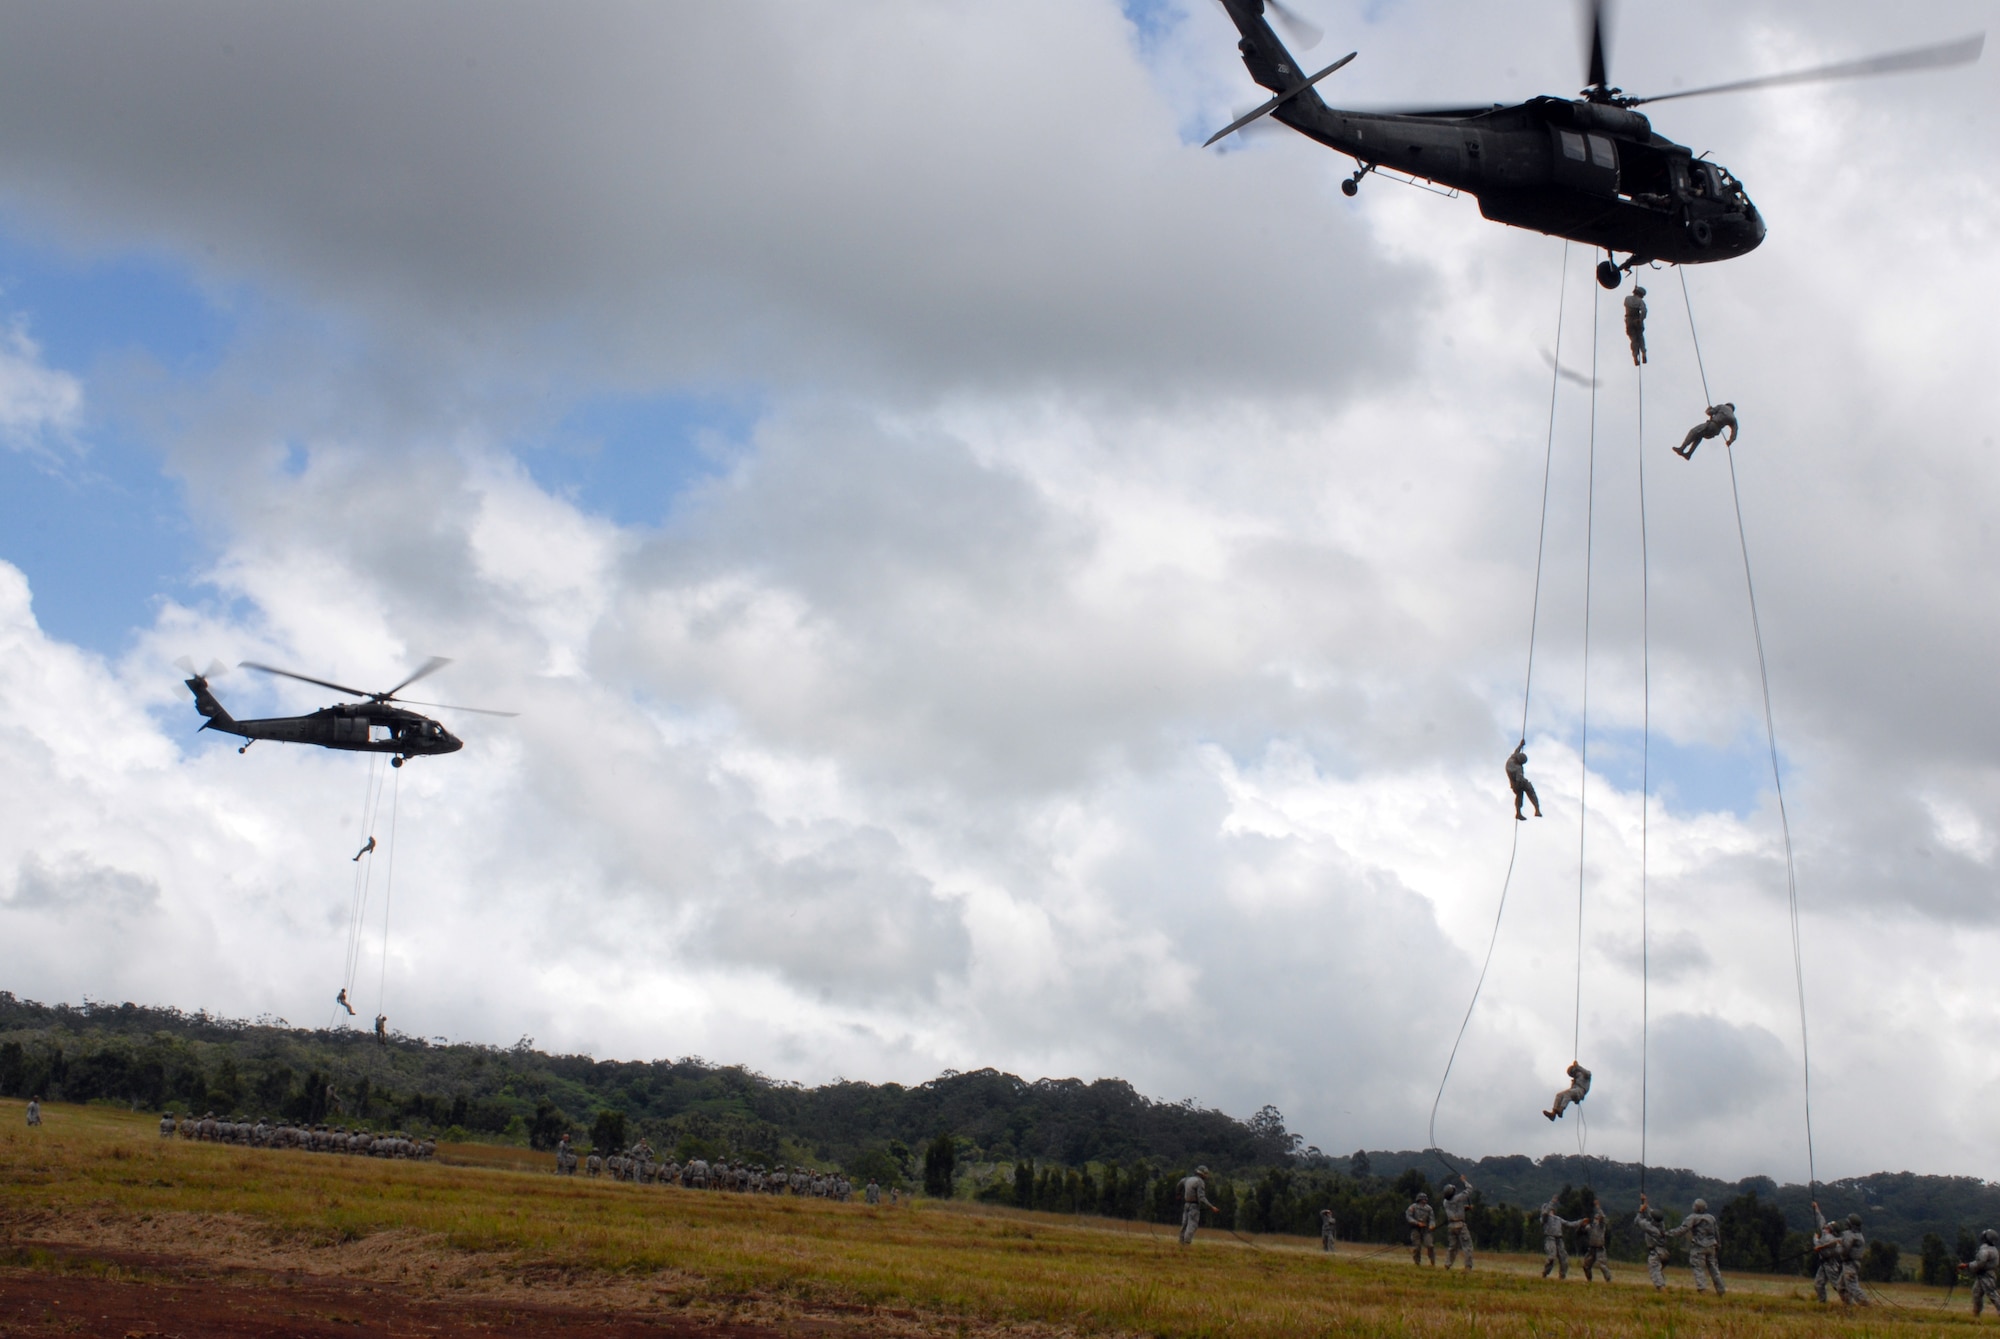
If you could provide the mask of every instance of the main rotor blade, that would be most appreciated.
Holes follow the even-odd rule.
[[[405,705],[420,706],[506,718],[518,717],[521,713],[509,711],[502,711],[431,702],[422,702],[405,699],[397,699]]]
[[[384,700],[394,697],[402,689],[432,674],[451,663],[449,658],[432,656],[424,664],[395,686],[376,696]]]
[[[240,662],[240,667],[252,669],[317,685],[360,698],[370,698],[375,696],[367,691],[256,662]]]
[[[1324,37],[1324,31],[1279,0],[1265,0],[1265,6],[1291,39],[1303,50],[1313,50]]]
[[[1357,52],[1351,52],[1300,84],[1270,99],[1213,135],[1203,144],[1205,148],[1263,116],[1356,58]]]
[[[1606,0],[1590,0],[1587,10],[1588,26],[1587,88],[1606,88],[1609,82],[1606,46]]]
[[[1713,94],[1940,68],[1977,61],[1983,49],[1984,36],[1982,32],[1959,40],[1874,57],[1837,63],[1796,71],[1747,79],[1666,94],[1627,99],[1625,106]]]

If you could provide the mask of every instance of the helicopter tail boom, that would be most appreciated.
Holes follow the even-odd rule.
[[[244,733],[233,718],[212,694],[205,677],[198,675],[184,681],[193,694],[197,710],[205,719],[203,730],[213,729],[222,732],[236,734]]]

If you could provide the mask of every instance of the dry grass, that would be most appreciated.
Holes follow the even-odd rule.
[[[424,1165],[159,1140],[154,1120],[99,1108],[50,1107],[42,1130],[25,1130],[19,1103],[0,1103],[0,1227],[9,1239],[190,1256],[211,1262],[379,1280],[438,1294],[534,1296],[621,1309],[679,1308],[772,1318],[839,1304],[908,1310],[910,1324],[874,1328],[932,1330],[957,1318],[978,1328],[1254,1338],[1337,1332],[1373,1336],[1715,1335],[1739,1337],[1932,1333],[1972,1323],[1962,1290],[1946,1313],[1934,1289],[1891,1288],[1886,1304],[1852,1315],[1819,1307],[1799,1280],[1735,1279],[1728,1299],[1694,1296],[1682,1272],[1660,1296],[1628,1265],[1614,1286],[1543,1282],[1537,1258],[1483,1256],[1474,1275],[1415,1269],[1400,1255],[1350,1247],[1333,1260],[1299,1239],[1260,1238],[1252,1245],[1215,1232],[1183,1252],[1167,1228],[930,1204],[894,1209],[613,1184],[506,1169],[521,1153],[459,1148],[457,1164]]]

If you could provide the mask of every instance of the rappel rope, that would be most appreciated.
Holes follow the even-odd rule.
[[[383,1005],[385,994],[390,918],[393,889],[393,874],[396,851],[396,825],[399,798],[401,769],[396,769],[391,791],[392,800],[389,852],[385,878],[382,950],[376,1009],[378,1017],[386,1013]]]
[[[1800,1021],[1804,1120],[1809,1170],[1809,1191],[1817,1184],[1811,1121],[1809,1043],[1800,922],[1793,846],[1776,743],[1767,663],[1757,605],[1732,449],[1725,447],[1734,508],[1760,678],[1768,748],[1784,845],[1788,910]],[[1680,278],[1692,341],[1703,386],[1704,403],[1712,403],[1701,355],[1684,269]]]
[[[1570,243],[1565,241],[1560,275],[1558,308],[1545,451],[1545,468],[1523,696],[1521,739],[1526,739],[1545,552],[1553,452],[1553,436],[1560,381],[1560,360]],[[1477,1004],[1495,950],[1518,853],[1521,822],[1510,820],[1510,853],[1489,941],[1476,982],[1447,1060],[1430,1113],[1427,1147],[1453,1174],[1463,1174],[1442,1155],[1435,1133],[1437,1115],[1455,1060]]]
[[[1641,809],[1642,1037],[1640,1193],[1644,1196],[1646,1188],[1649,1063],[1650,989],[1648,880],[1650,785],[1650,580],[1645,485],[1643,365],[1635,364],[1637,404],[1638,490],[1642,569],[1642,782]]]
[[[381,759],[373,758],[366,779],[359,837],[363,847],[357,854],[349,932],[341,984],[351,1001],[356,979],[363,940],[362,931],[372,886],[373,851],[364,845],[372,838],[381,795]]]
[[[1586,503],[1586,548],[1584,574],[1581,716],[1579,750],[1579,840],[1575,975],[1575,1000],[1572,1059],[1581,1059],[1580,1030],[1586,871],[1588,752],[1588,714],[1590,673],[1592,580],[1594,568],[1594,491],[1600,302],[1593,291],[1593,311]]]

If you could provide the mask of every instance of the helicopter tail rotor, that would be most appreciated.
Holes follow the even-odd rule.
[[[212,660],[206,668],[198,671],[191,657],[184,655],[172,662],[190,679],[197,679],[205,683],[227,673],[229,667],[219,660]]]
[[[1310,50],[1316,47],[1325,35],[1322,29],[1279,0],[1264,0],[1265,7],[1286,35],[1302,50]]]

